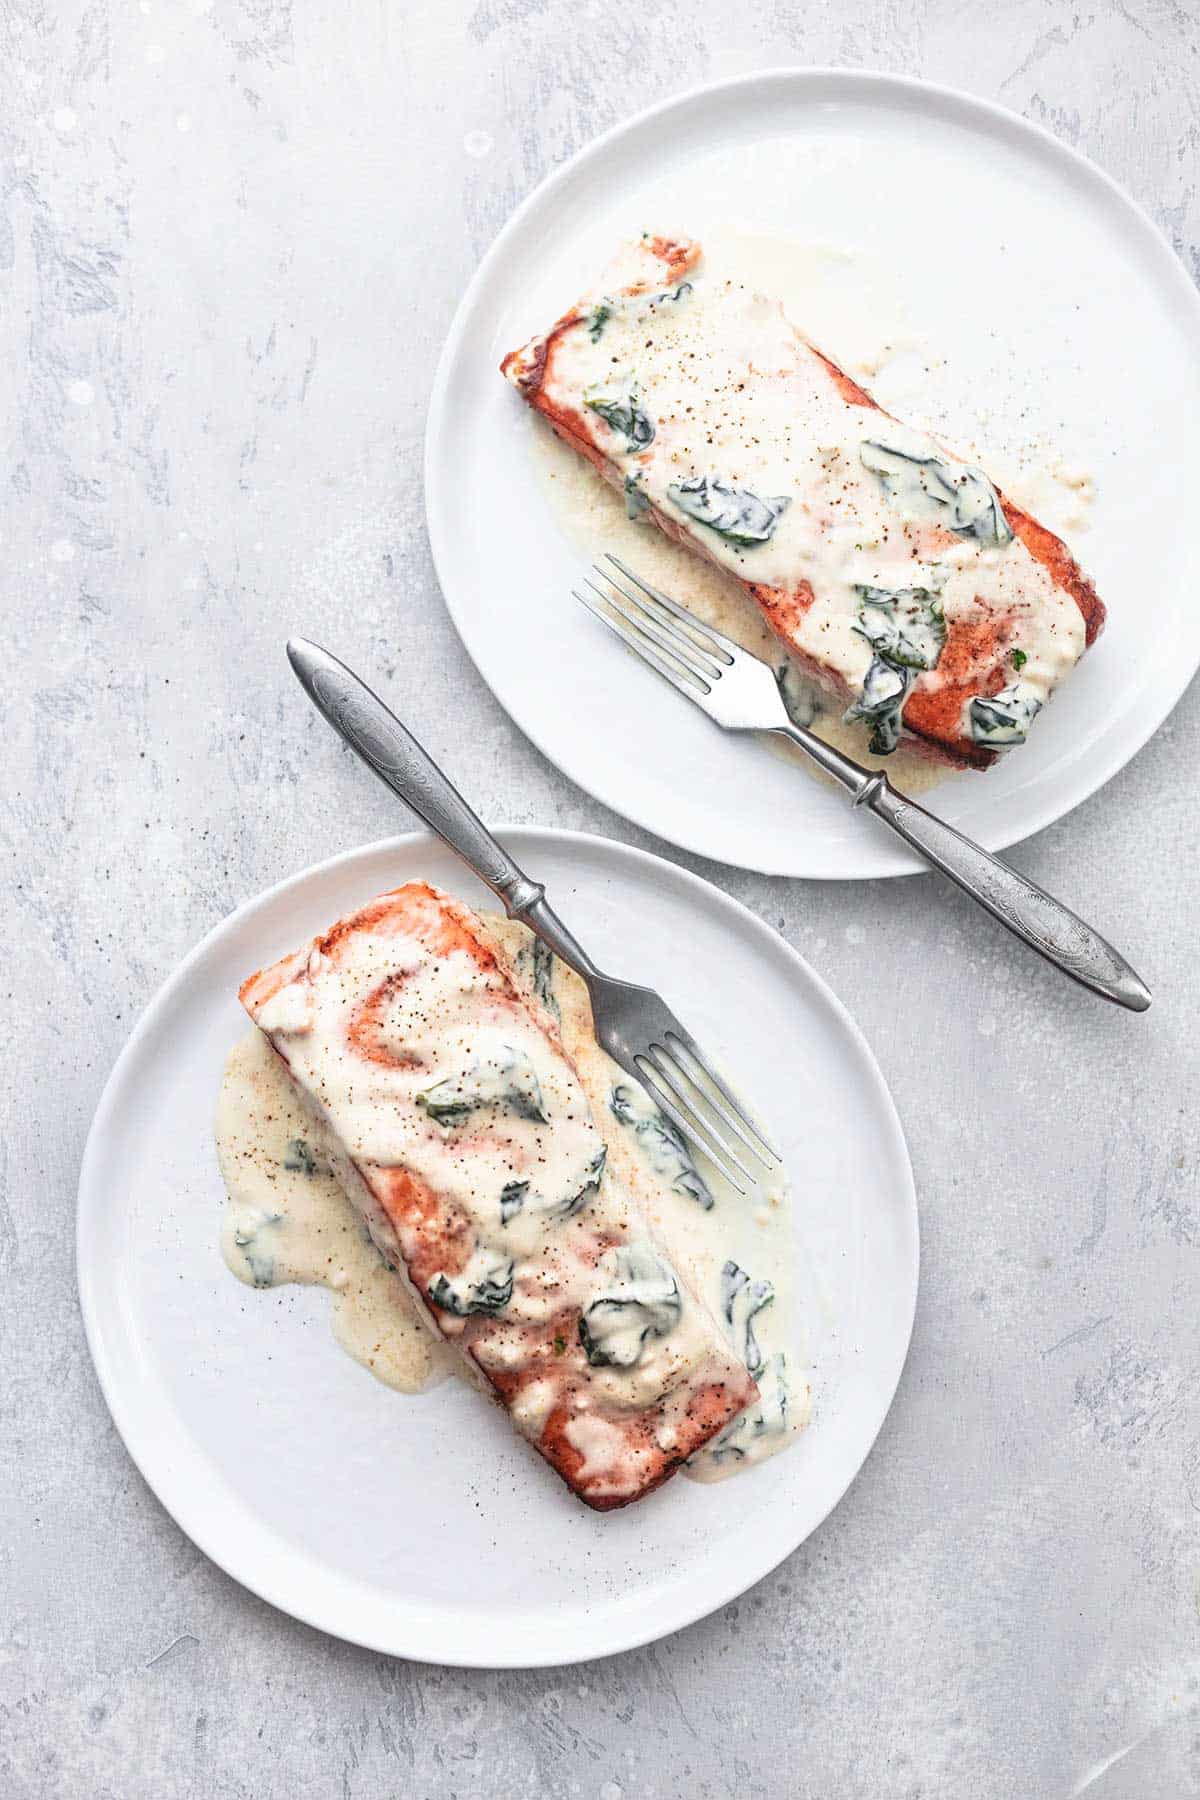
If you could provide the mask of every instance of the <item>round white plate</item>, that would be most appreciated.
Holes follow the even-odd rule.
[[[981,405],[989,444],[1020,446],[1041,438],[1096,475],[1094,526],[1074,544],[1109,608],[1109,626],[1022,748],[987,774],[955,773],[930,796],[932,808],[994,851],[1054,822],[1116,773],[1164,719],[1200,662],[1200,553],[1181,498],[1200,485],[1200,301],[1181,265],[1143,213],[1096,167],[1037,127],[981,101],[914,81],[862,73],[796,70],[754,75],[679,97],[600,138],[547,180],[515,213],[486,257],[463,300],[443,353],[429,413],[426,462],[427,519],[438,573],[451,614],[480,672],[518,725],[578,784],[637,823],[690,851],[763,872],[822,878],[884,877],[923,866],[882,827],[753,739],[722,734],[632,657],[568,597],[581,555],[563,533],[530,456],[531,419],[496,367],[505,353],[545,327],[598,278],[618,241],[654,228],[696,236],[733,217],[751,231],[864,249],[886,274],[905,316],[945,361],[930,369],[923,410],[952,443],[978,436]]]
[[[381,1651],[444,1664],[493,1667],[565,1663],[631,1648],[683,1626],[739,1595],[803,1541],[847,1489],[882,1424],[899,1377],[911,1331],[917,1280],[917,1216],[908,1154],[892,1102],[870,1051],[838,1001],[782,939],[738,903],[677,867],[603,839],[554,831],[512,830],[504,841],[541,880],[601,963],[660,986],[700,1038],[744,1083],[785,1153],[797,1200],[797,1301],[815,1395],[814,1423],[791,1451],[728,1483],[705,1487],[679,1478],[631,1509],[601,1517],[580,1505],[485,1399],[456,1382],[414,1399],[388,1391],[334,1345],[322,1289],[245,1290],[225,1269],[217,1245],[223,1198],[211,1136],[224,1055],[246,1025],[235,997],[239,981],[370,896],[411,878],[428,878],[480,906],[492,900],[438,843],[420,834],[357,850],[289,880],[235,912],[188,957],[147,1009],[113,1071],[92,1127],[79,1186],[78,1263],[84,1322],[104,1394],[129,1451],[167,1510],[212,1559],[254,1592],[307,1623]]]

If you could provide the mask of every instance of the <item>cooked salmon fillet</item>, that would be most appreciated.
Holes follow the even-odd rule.
[[[735,576],[801,666],[870,727],[872,751],[887,755],[902,738],[942,762],[983,769],[1024,739],[1036,714],[1103,626],[1104,606],[1063,542],[999,491],[986,475],[930,436],[893,420],[847,373],[787,321],[780,306],[734,280],[712,280],[699,274],[700,248],[694,241],[649,235],[623,250],[599,288],[501,364],[503,373],[561,437],[626,494],[628,509]]]
[[[433,1325],[487,1381],[515,1424],[583,1502],[603,1511],[644,1497],[758,1396],[757,1387],[706,1308],[672,1267],[629,1194],[605,1171],[605,1145],[550,1015],[517,991],[470,910],[433,887],[414,882],[382,896],[243,984],[241,1001],[286,1065],[295,1087],[337,1141],[337,1173],[385,1258],[404,1275]]]

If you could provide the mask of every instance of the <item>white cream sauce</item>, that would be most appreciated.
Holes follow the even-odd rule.
[[[664,515],[689,522],[706,551],[737,577],[787,587],[809,580],[817,599],[795,622],[796,643],[860,692],[873,654],[857,627],[863,587],[936,589],[948,621],[978,618],[980,594],[991,610],[1013,615],[1012,646],[1021,653],[1021,687],[1039,702],[1072,667],[1083,647],[1083,621],[1077,607],[1019,541],[991,544],[932,523],[928,505],[909,506],[863,463],[862,442],[867,436],[916,442],[917,433],[843,404],[774,301],[763,299],[755,284],[785,292],[814,340],[854,373],[875,374],[891,362],[920,364],[919,346],[903,318],[883,328],[857,253],[719,231],[708,233],[706,263],[676,303],[650,305],[633,297],[611,307],[598,331],[578,327],[556,342],[549,393],[566,402],[630,396],[655,433],[649,444],[635,440],[583,403],[595,443]],[[646,525],[626,518],[626,505],[539,422],[534,436],[543,479],[566,532],[593,556],[608,547],[756,653],[782,664],[781,644],[745,593]],[[679,485],[706,474],[765,499],[786,498],[766,541],[741,546],[690,519]],[[1038,475],[1009,463],[995,472],[1017,500],[1056,524],[1061,508],[1046,504],[1048,487],[1072,495],[1074,519],[1091,492],[1086,473],[1060,464]],[[791,683],[801,723],[815,706],[814,730],[858,756],[864,755],[866,731],[841,721],[844,702],[818,695],[796,672]],[[886,759],[890,774],[911,792],[940,776],[913,755]],[[923,687],[938,687],[937,669],[919,675]],[[721,279],[721,270],[735,268],[748,280]]]
[[[538,1175],[538,1186],[552,1193],[576,1172],[577,1152],[603,1140],[613,1181],[604,1191],[626,1190],[636,1200],[670,1266],[704,1302],[741,1355],[742,1318],[726,1319],[721,1269],[732,1260],[754,1281],[770,1280],[775,1296],[752,1320],[763,1366],[760,1401],[687,1465],[686,1473],[710,1481],[742,1470],[791,1443],[808,1416],[808,1387],[791,1348],[791,1227],[785,1189],[747,1201],[652,1129],[655,1109],[594,1041],[587,990],[573,973],[539,953],[524,926],[484,916],[484,932],[521,991],[556,1017],[592,1117],[559,1153],[554,1173]],[[368,1235],[342,1184],[349,1172],[314,1112],[303,1103],[279,1057],[257,1029],[232,1050],[223,1081],[217,1121],[218,1155],[229,1196],[220,1240],[225,1260],[238,1278],[258,1288],[289,1282],[323,1283],[334,1293],[331,1322],[338,1344],[399,1392],[414,1393],[466,1366],[425,1321],[423,1308]],[[592,1370],[595,1405],[614,1411],[645,1408],[704,1358],[707,1324],[685,1300],[664,1336],[648,1336],[636,1365]],[[446,1140],[413,1151],[411,1126],[365,1116],[381,1101],[358,1091],[337,1096],[355,1120],[356,1142],[388,1156],[415,1153],[435,1175]],[[431,1077],[453,1079],[480,1060],[475,1036],[469,1046],[440,1031],[421,1053],[429,1062],[411,1077],[427,1093]],[[532,1023],[523,1042],[543,1098],[580,1110],[560,1063]],[[549,1316],[563,1303],[560,1282],[523,1276],[518,1261],[512,1305],[513,1322]],[[554,1381],[526,1385],[513,1416],[518,1427],[536,1439],[556,1398]],[[613,1449],[614,1427],[598,1415],[574,1419],[568,1435],[587,1460]],[[388,1035],[415,1050],[431,996],[412,992],[401,1029],[391,1017]],[[488,1348],[489,1367],[521,1357],[518,1328],[509,1342],[501,1331]],[[614,1290],[612,1274],[589,1269],[585,1303]],[[674,1429],[668,1405],[659,1428],[660,1447],[669,1451]],[[512,1174],[512,1144],[497,1154],[496,1179]],[[287,1013],[295,1001],[281,995],[277,1008],[293,1027],[315,1023]],[[788,1401],[786,1418],[779,1407],[781,1358]],[[613,1089],[622,1090],[621,1118],[612,1110]],[[324,1065],[315,1047],[309,1054],[315,1069]],[[506,1048],[517,1034],[505,1020]],[[322,1082],[338,1080],[324,1067]]]
[[[760,1401],[687,1463],[683,1472],[697,1480],[716,1481],[755,1465],[792,1443],[808,1421],[811,1391],[795,1348],[793,1211],[786,1181],[745,1199],[701,1158],[694,1163],[643,1126],[660,1116],[643,1090],[635,1085],[595,1040],[587,988],[574,972],[540,952],[524,925],[488,915],[481,918],[488,937],[526,996],[550,1000],[563,1042],[608,1148],[608,1168],[631,1193],[681,1277],[705,1302],[740,1355],[743,1347],[736,1329],[725,1316],[722,1270],[732,1261],[753,1280],[770,1280],[775,1298],[753,1317],[754,1332],[765,1366]],[[624,1122],[613,1110],[613,1092],[619,1092],[618,1109],[642,1124]],[[780,1417],[780,1391],[787,1391],[786,1414]],[[711,1196],[711,1207],[696,1198],[697,1192]],[[763,1429],[754,1429],[759,1414],[766,1414]]]
[[[590,465],[555,435],[544,419],[531,411],[529,421],[534,465],[561,529],[589,563],[610,550],[651,583],[780,672],[787,671],[787,702],[793,719],[866,766],[886,768],[891,783],[911,796],[927,791],[956,772],[901,746],[891,757],[878,759],[868,751],[866,728],[843,720],[844,705],[830,700],[800,669],[735,578],[671,541],[651,524],[629,521],[622,496],[600,479]],[[831,786],[833,781],[786,739],[769,736],[762,739],[768,750]]]
[[[331,1291],[330,1324],[338,1344],[387,1386],[411,1395],[443,1380],[461,1361],[428,1327],[400,1276],[388,1268],[332,1170],[333,1155],[323,1126],[302,1103],[284,1067],[261,1032],[254,1027],[230,1052],[222,1080],[216,1123],[218,1158],[228,1197],[221,1230],[221,1251],[230,1270],[249,1287],[266,1288],[288,1283],[321,1284]]]
[[[507,985],[458,946],[432,957],[416,937],[359,929],[338,946],[336,963],[315,951],[314,979],[284,987],[255,1013],[261,1029],[280,1038],[293,1076],[326,1116],[336,1120],[340,1142],[354,1163],[410,1170],[437,1191],[455,1193],[471,1216],[479,1243],[488,1245],[504,1228],[506,1249],[515,1257],[528,1256],[542,1244],[547,1216],[570,1206],[593,1178],[604,1148],[570,1068],[526,1012],[511,1005]]]

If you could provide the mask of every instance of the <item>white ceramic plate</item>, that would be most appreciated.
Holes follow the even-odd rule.
[[[793,1450],[731,1482],[707,1487],[678,1478],[633,1508],[601,1518],[576,1502],[487,1400],[455,1383],[416,1399],[389,1392],[334,1345],[322,1289],[244,1290],[226,1270],[216,1245],[223,1199],[211,1135],[223,1058],[245,1024],[235,997],[239,981],[354,905],[409,878],[427,877],[479,905],[490,900],[443,847],[421,834],[358,850],[289,880],[231,915],[192,953],[149,1006],[113,1071],[92,1127],[79,1186],[78,1268],[85,1326],[105,1396],[129,1451],[164,1505],[202,1549],[242,1584],[301,1620],[380,1651],[447,1664],[494,1667],[565,1663],[623,1650],[678,1629],[740,1594],[801,1543],[847,1489],[881,1426],[899,1377],[911,1330],[917,1279],[917,1217],[907,1150],[889,1094],[868,1048],[840,1004],[785,942],[738,903],[675,866],[600,838],[520,829],[504,841],[539,876],[600,962],[660,986],[717,1059],[739,1072],[786,1155],[796,1194],[798,1300],[815,1394],[815,1421]]]
[[[885,271],[905,315],[945,360],[929,372],[926,412],[952,442],[978,437],[982,394],[988,443],[1015,449],[1041,436],[1096,475],[1094,525],[1075,544],[1109,609],[1109,627],[1022,748],[985,776],[956,773],[930,797],[932,809],[996,850],[1054,822],[1116,773],[1164,719],[1200,662],[1199,551],[1183,500],[1200,483],[1200,299],[1166,243],[1135,205],[1097,168],[1038,128],[985,103],[919,82],[861,73],[791,70],[747,77],[677,98],[602,137],[547,180],[505,226],[465,296],[445,347],[430,409],[425,470],[429,533],[447,605],[480,672],[519,726],[578,784],[637,823],[689,850],[759,871],[820,878],[883,877],[923,866],[878,824],[750,738],[726,737],[639,665],[567,596],[581,558],[560,527],[533,467],[527,411],[496,370],[503,354],[543,328],[599,276],[616,242],[652,227],[698,236],[733,214],[752,230],[829,244],[863,246]]]

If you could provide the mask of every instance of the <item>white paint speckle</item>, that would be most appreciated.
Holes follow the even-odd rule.
[[[147,46],[145,52],[145,61],[149,64],[157,65],[163,63],[166,58],[166,51],[162,45],[155,43]]]
[[[199,589],[201,584],[199,577],[193,574],[186,577],[183,583],[183,588],[187,591],[195,591]]]
[[[66,391],[69,399],[74,405],[82,408],[91,406],[95,397],[93,385],[88,381],[81,378],[68,383]]]
[[[980,1035],[986,1038],[994,1036],[997,1029],[997,1023],[994,1015],[984,1015],[978,1020],[977,1028]]]
[[[63,134],[68,134],[74,131],[78,122],[77,115],[72,108],[63,106],[55,110],[52,121],[56,131]]]
[[[176,130],[182,134],[190,131],[192,123],[190,115],[185,112],[181,112],[176,119]]]
[[[469,156],[481,160],[491,154],[494,146],[490,135],[482,131],[471,131],[464,139],[464,149]]]
[[[62,538],[55,541],[50,548],[50,556],[55,562],[65,563],[71,561],[76,553],[76,546],[70,539]]]
[[[597,1800],[623,1800],[623,1789],[614,1781],[606,1781],[598,1791]]]
[[[862,928],[854,924],[846,926],[844,934],[847,944],[856,945],[862,944],[865,940],[865,934]]]

